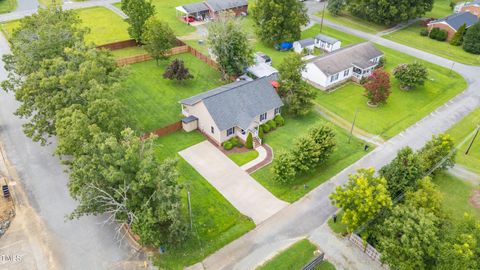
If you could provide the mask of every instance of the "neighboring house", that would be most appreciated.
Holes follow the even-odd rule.
[[[271,66],[272,65],[272,61],[271,57],[270,57],[262,52],[256,52],[254,55],[255,63],[263,63],[267,64]]]
[[[456,13],[461,12],[469,12],[473,14],[478,17],[480,17],[480,0],[476,0],[476,1],[469,2],[465,2],[457,4],[454,9]]]
[[[305,52],[308,54],[309,54],[313,53],[315,45],[315,42],[313,38],[308,38],[303,40],[295,41],[293,44],[293,48],[296,53],[301,53]]]
[[[379,50],[370,42],[366,42],[358,44],[351,45],[332,52],[332,53],[312,58],[308,60],[305,70],[302,73],[303,78],[308,82],[322,90],[327,90],[350,79],[358,81],[365,77],[368,77],[377,66],[384,54]]]
[[[262,124],[274,118],[279,113],[283,104],[274,86],[279,86],[273,77],[265,77],[252,81],[238,81],[198,95],[180,101],[182,108],[182,113],[186,118],[182,119],[184,130],[189,131],[196,129],[199,130],[219,145],[233,137],[237,136],[244,142],[250,132],[256,140],[260,141],[258,137],[258,127]]]
[[[248,0],[206,0],[206,1],[187,4],[182,6],[176,7],[176,10],[186,16],[190,16],[194,17],[197,21],[210,20],[215,19],[223,12],[234,12],[235,16],[239,16],[243,14],[247,14],[248,10]]]
[[[340,41],[336,39],[322,34],[318,34],[315,38],[315,47],[319,48],[328,52],[330,52],[340,49],[341,45],[341,41]]]
[[[429,33],[433,28],[438,28],[447,31],[448,35],[447,40],[451,40],[455,34],[463,24],[466,24],[467,29],[479,21],[478,17],[473,14],[469,12],[459,12],[437,20],[432,21],[427,24],[428,29]]]

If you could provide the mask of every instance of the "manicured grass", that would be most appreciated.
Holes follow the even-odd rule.
[[[480,55],[471,54],[463,50],[462,46],[455,46],[451,45],[447,42],[437,41],[420,35],[420,31],[424,28],[419,21],[417,23],[388,35],[383,36],[384,38],[416,48],[457,62],[472,65],[480,65]]]
[[[291,148],[295,139],[307,133],[310,128],[318,124],[330,124],[336,133],[336,138],[337,146],[334,152],[326,162],[310,173],[296,178],[292,183],[287,185],[278,183],[273,180],[272,164],[265,167],[252,174],[253,177],[273,194],[277,197],[288,202],[294,202],[319,185],[332,177],[348,166],[353,163],[367,153],[363,149],[365,143],[357,138],[352,138],[350,143],[348,143],[348,132],[332,124],[323,118],[317,112],[313,112],[301,118],[296,118],[286,117],[286,125],[265,135],[265,142],[272,147],[274,154],[283,149],[287,150]]]
[[[15,9],[17,5],[17,1],[15,0],[0,0],[0,14],[5,13],[11,12],[11,11],[15,10]]]
[[[364,32],[371,33],[376,34],[374,33],[380,32],[389,28],[388,26],[380,25],[365,20],[351,15],[349,13],[345,12],[338,16],[334,16],[327,11],[325,11],[325,19],[335,23],[347,26]],[[323,15],[320,13],[315,14],[319,17]]]
[[[98,45],[130,39],[130,37],[127,31],[128,25],[122,18],[113,12],[103,7],[94,7],[92,8],[82,9],[78,10],[78,14],[82,22],[82,26],[90,28],[91,32],[85,36],[86,42],[92,42]]]
[[[227,82],[220,81],[220,76],[219,72],[210,67],[193,56],[189,54],[181,54],[159,62],[159,66],[153,61],[139,63],[129,66],[130,73],[128,78],[124,84],[120,97],[127,105],[129,114],[134,122],[135,129],[142,131],[150,131],[173,123],[181,119],[181,107],[178,102],[183,99],[215,88]],[[176,58],[183,60],[186,66],[190,71],[194,78],[186,82],[180,82],[164,79],[162,75],[166,67]]]
[[[91,30],[86,35],[84,40],[88,43],[92,42],[99,45],[130,39],[130,37],[127,31],[128,24],[123,19],[113,12],[103,7],[91,7],[93,8],[80,9],[76,11],[82,21],[81,27],[86,27]],[[20,20],[16,20],[0,24],[2,31],[8,39],[12,34],[14,29],[20,25]]]
[[[282,252],[267,262],[263,265],[257,268],[257,270],[281,270],[300,269],[315,257],[314,252],[318,248],[309,241],[308,239],[303,239]]]
[[[459,3],[457,2],[461,2],[464,0],[435,0],[434,2],[434,6],[431,12],[425,13],[427,14],[423,17],[430,18],[436,18],[436,19],[444,17],[453,13],[453,11],[450,7],[450,2],[454,2]]]
[[[319,34],[321,33],[328,36],[335,38],[341,41],[342,42],[341,46],[344,47],[349,45],[359,43],[367,41],[357,36],[356,36],[348,34],[333,28],[324,25],[322,28],[319,24],[315,24],[315,25],[308,29],[302,32],[302,39],[307,38],[314,37]],[[322,29],[322,31],[319,30]]]
[[[239,166],[241,166],[255,159],[259,156],[259,153],[257,151],[253,150],[250,151],[242,153],[231,153],[227,156]]]
[[[324,261],[318,265],[313,269],[318,270],[334,270],[336,269],[335,266],[328,261]]]
[[[444,209],[450,216],[454,221],[462,220],[464,213],[468,213],[480,219],[480,209],[474,208],[469,201],[470,198],[474,190],[479,189],[479,185],[475,186],[472,184],[461,180],[453,176],[446,173],[437,175],[434,179],[434,183],[437,184],[444,195],[444,199],[443,204]]]
[[[333,217],[328,220],[328,224],[332,231],[339,234],[343,234],[347,233],[347,226],[342,223],[341,221],[343,214],[343,210],[340,210],[337,214],[337,218],[336,222],[333,221]]]
[[[117,50],[111,51],[115,58],[117,59],[129,57],[133,56],[142,55],[147,53],[142,47],[138,47],[137,46],[133,47],[130,47]]]
[[[357,126],[370,133],[379,135],[386,139],[393,137],[400,132],[418,121],[465,89],[467,85],[463,78],[458,74],[447,69],[415,58],[388,48],[376,46],[385,53],[387,61],[385,68],[389,72],[400,63],[405,63],[420,62],[428,68],[429,74],[429,79],[424,85],[406,92],[399,89],[398,81],[392,76],[392,93],[385,104],[375,108],[367,106],[363,87],[357,84],[349,83],[329,93],[318,91],[316,102],[325,108],[347,120],[353,120],[357,107],[359,111],[356,123]]]
[[[255,227],[254,223],[249,219],[241,214],[214,188],[184,160],[176,153],[205,139],[199,132],[188,133],[180,131],[155,139],[157,156],[160,161],[166,158],[178,158],[178,162],[179,181],[184,187],[182,192],[184,209],[187,221],[188,215],[187,192],[189,191],[191,195],[193,230],[188,240],[182,246],[166,246],[166,253],[157,256],[154,261],[157,266],[161,269],[182,269],[187,266],[194,264]]]
[[[478,108],[452,127],[446,133],[450,134],[457,146],[463,142],[465,142],[459,148],[457,152],[456,158],[456,162],[461,165],[479,174],[480,174],[480,134],[478,134],[476,139],[472,145],[468,155],[464,155],[473,138],[473,137],[468,138],[470,139],[465,140],[468,136],[472,134],[480,124],[480,108]]]

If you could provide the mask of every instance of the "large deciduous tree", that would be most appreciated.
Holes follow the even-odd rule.
[[[131,38],[135,39],[139,44],[142,40],[142,35],[144,30],[145,24],[148,19],[155,14],[155,7],[150,1],[144,0],[122,0],[121,3],[122,3],[121,8],[125,13],[128,17],[126,20],[129,23],[128,32]]]
[[[419,150],[418,154],[424,170],[425,174],[435,174],[439,172],[447,169],[454,166],[455,162],[456,149],[455,148],[454,143],[450,135],[446,134],[440,134],[438,135],[433,135],[431,140],[427,142],[423,148]]]
[[[428,78],[428,72],[427,68],[423,65],[416,62],[411,64],[400,64],[394,69],[393,74],[398,81],[400,82],[400,86],[402,90],[409,90],[419,85],[423,85]]]
[[[430,177],[424,177],[423,179],[419,180],[417,184],[416,191],[411,190],[406,193],[405,203],[415,208],[424,208],[428,212],[432,213],[439,218],[443,216],[442,210],[443,194],[438,188],[432,181]]]
[[[382,254],[381,258],[382,262],[386,263],[393,269],[405,270],[410,269],[428,269],[434,262],[440,243],[440,239],[439,235],[440,231],[440,220],[433,213],[429,212],[423,208],[417,208],[406,205],[398,205],[392,209],[391,215],[386,218],[378,234],[378,243],[377,247]]]
[[[390,90],[391,86],[389,73],[383,70],[383,68],[380,68],[373,71],[372,75],[369,76],[366,81],[363,85],[366,91],[365,95],[368,99],[369,104],[376,106],[382,103],[385,103],[391,92]]]
[[[212,53],[216,58],[216,60],[219,65],[223,75],[224,79],[226,79],[230,76],[236,76],[242,74],[246,68],[253,63],[253,51],[247,38],[247,35],[238,21],[223,16],[218,22],[211,23],[209,26],[208,42]]]
[[[469,28],[468,29],[464,37],[463,48],[466,51],[475,54],[480,54],[480,22],[479,22]]]
[[[346,1],[347,0],[329,0],[328,3],[327,8],[328,10],[331,14],[336,16],[340,14],[345,7]]]
[[[391,0],[387,1],[369,0],[347,0],[347,4],[346,6],[350,12],[354,15],[379,24],[386,25],[392,25],[396,23],[403,22],[423,16],[427,12],[431,11],[433,7],[433,0]]]
[[[450,40],[450,44],[455,46],[459,46],[463,44],[464,37],[466,30],[466,24],[463,24],[455,33],[451,41]]]
[[[350,175],[348,183],[341,187],[337,187],[335,191],[330,196],[332,203],[338,207],[343,209],[344,213],[342,217],[341,222],[347,225],[347,231],[352,232],[376,216],[379,212],[392,206],[392,201],[389,193],[387,189],[387,183],[385,179],[386,178],[374,176],[375,171],[372,167],[368,169],[358,169],[357,174]]]
[[[157,19],[156,17],[152,16],[145,23],[144,29],[142,35],[142,43],[144,44],[143,48],[150,54],[157,64],[160,59],[166,59],[170,50],[176,45],[176,38],[173,31],[168,24]]]
[[[257,36],[266,44],[271,46],[280,42],[287,41],[294,41],[300,39],[301,35],[301,27],[307,24],[309,20],[306,7],[302,3],[297,0],[259,0],[253,9],[253,18],[255,22]]]
[[[279,68],[280,80],[279,94],[286,106],[287,112],[297,116],[304,115],[311,111],[314,104],[313,101],[317,93],[310,87],[307,84],[302,78],[302,72],[305,68],[305,63],[298,54],[293,54],[286,57]]]
[[[194,78],[192,77],[194,76],[190,74],[189,69],[185,67],[184,61],[179,59],[175,59],[166,69],[163,75],[163,78],[173,80],[182,81],[190,79]]]
[[[387,180],[387,186],[390,193],[392,197],[396,197],[407,191],[412,190],[416,187],[417,181],[421,179],[423,174],[423,168],[421,163],[416,153],[409,147],[405,147],[398,152],[396,157],[391,162],[380,169],[379,174]]]

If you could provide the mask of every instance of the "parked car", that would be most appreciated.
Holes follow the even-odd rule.
[[[255,55],[255,62],[258,63],[264,63],[271,66],[272,64],[272,58],[267,55],[261,52],[256,52]]]
[[[274,46],[276,50],[281,51],[287,51],[293,48],[293,42],[282,42],[278,44],[274,44],[276,45]]]
[[[189,22],[187,23],[195,22],[195,17],[193,16],[185,16],[183,17],[184,21]]]

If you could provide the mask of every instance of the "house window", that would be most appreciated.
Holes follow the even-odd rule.
[[[234,127],[233,127],[227,130],[227,136],[233,135],[234,133]]]
[[[267,113],[266,112],[260,115],[260,121],[262,121],[266,120],[267,116]]]
[[[214,134],[214,128],[215,127],[211,126],[211,133]]]
[[[344,71],[344,77],[348,76],[349,74],[349,69],[348,69]]]
[[[331,80],[329,81],[333,82],[337,80],[339,76],[338,72],[337,74],[336,74],[332,76],[331,75]]]
[[[275,115],[280,114],[280,107],[276,108],[275,107],[274,113]]]
[[[241,134],[243,135],[247,134],[246,133],[244,129],[241,129]]]

